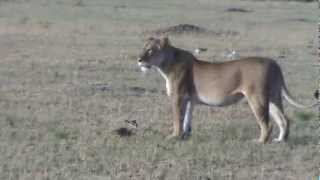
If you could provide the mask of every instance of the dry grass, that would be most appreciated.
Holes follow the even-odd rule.
[[[0,179],[14,180],[19,179],[31,180],[38,179],[88,179],[92,180],[109,179],[276,179],[316,179],[320,174],[320,164],[319,139],[320,129],[315,110],[299,111],[286,106],[287,115],[292,119],[291,134],[288,143],[259,145],[250,141],[258,136],[258,128],[247,104],[243,103],[224,108],[196,107],[194,114],[193,135],[188,141],[166,140],[171,128],[168,99],[164,94],[164,82],[157,73],[150,73],[144,76],[137,70],[135,58],[142,46],[143,32],[179,24],[195,24],[219,32],[231,30],[239,33],[235,36],[222,35],[216,36],[189,34],[171,37],[174,45],[191,50],[197,47],[208,47],[208,52],[202,54],[200,58],[212,61],[223,60],[222,54],[227,50],[235,49],[241,55],[258,55],[276,58],[283,68],[289,89],[299,100],[306,104],[313,102],[312,96],[317,83],[316,54],[316,3],[278,2],[224,1],[192,0],[139,1],[63,0],[43,1],[36,0],[16,1],[1,1],[0,6],[0,140]],[[113,131],[122,127],[130,128],[131,136],[121,137]],[[248,13],[226,12],[233,7],[253,10]],[[131,127],[125,121],[137,120],[138,128]],[[308,21],[298,21],[302,18]]]

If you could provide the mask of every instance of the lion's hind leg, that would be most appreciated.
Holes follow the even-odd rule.
[[[269,113],[272,118],[276,123],[279,128],[279,133],[278,138],[276,138],[272,141],[276,142],[279,142],[284,141],[288,138],[289,132],[289,121],[285,115],[284,112],[283,108],[281,90],[282,82],[280,81],[274,81],[273,86],[271,86],[270,96],[269,109]]]
[[[274,139],[275,142],[279,142],[283,141],[287,139],[289,134],[289,122],[287,118],[285,116],[283,112],[282,107],[279,107],[276,103],[270,102],[269,104],[270,114],[271,116],[274,120],[275,121],[279,128],[279,137]]]
[[[255,96],[256,97],[247,97],[249,104],[256,118],[260,128],[260,136],[257,142],[266,143],[268,139],[272,129],[271,123],[270,125],[269,120],[269,111],[268,100],[264,98]]]

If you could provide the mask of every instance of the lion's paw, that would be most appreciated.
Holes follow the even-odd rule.
[[[283,140],[278,138],[275,138],[271,141],[274,143],[279,143],[283,142]]]

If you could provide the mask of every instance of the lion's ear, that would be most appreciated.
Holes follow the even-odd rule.
[[[167,35],[165,35],[160,38],[160,43],[161,47],[164,47],[170,45],[170,43],[169,39]]]

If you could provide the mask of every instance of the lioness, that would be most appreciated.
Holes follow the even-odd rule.
[[[191,129],[192,109],[195,104],[203,104],[213,106],[224,106],[233,104],[245,96],[256,118],[261,130],[259,142],[264,143],[267,141],[272,129],[269,119],[269,114],[274,119],[280,130],[278,138],[274,140],[278,142],[286,140],[289,133],[289,123],[283,111],[282,99],[282,95],[293,105],[302,108],[307,107],[296,102],[289,93],[285,85],[282,72],[278,64],[274,60],[261,57],[249,57],[227,62],[217,62],[213,63],[198,60],[189,52],[170,45],[168,37],[158,38],[151,37],[147,41],[138,59],[138,64],[143,72],[153,67],[157,69],[166,81],[166,86],[167,94],[170,98],[172,105],[174,118],[173,119],[173,136],[178,136],[183,137],[191,133]]]

